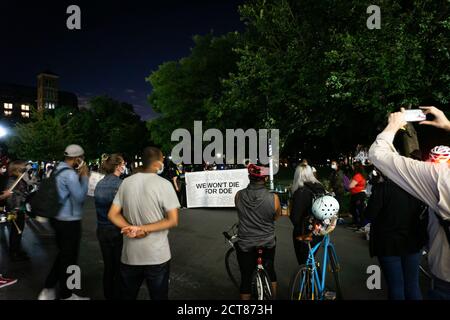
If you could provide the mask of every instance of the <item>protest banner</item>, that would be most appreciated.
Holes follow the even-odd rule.
[[[97,185],[99,181],[103,179],[105,175],[101,174],[102,173],[94,172],[94,171],[90,173],[87,195],[93,197],[94,195],[95,188]]]
[[[187,204],[188,208],[201,207],[234,207],[234,198],[236,193],[240,190],[246,188],[249,182],[248,173],[247,169],[240,169],[236,170],[225,170],[194,172],[186,172],[186,184]]]

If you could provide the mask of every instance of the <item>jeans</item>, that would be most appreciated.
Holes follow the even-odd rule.
[[[70,274],[67,273],[67,268],[72,265],[77,265],[81,236],[81,221],[59,221],[55,219],[51,219],[50,222],[55,232],[56,241],[58,252],[52,268],[45,282],[45,288],[54,288],[59,282],[60,298],[63,299],[69,298],[73,293],[67,287],[67,279]]]
[[[400,256],[379,256],[378,259],[388,285],[388,292],[389,300],[421,300],[422,296],[419,284],[419,267],[421,254],[418,253]]]
[[[100,246],[104,264],[103,283],[104,298],[108,300],[116,300],[120,298],[120,264],[123,241],[123,236],[120,229],[112,225],[99,225],[97,229],[97,236]]]
[[[121,279],[121,298],[124,300],[136,300],[138,293],[143,281],[145,280],[150,297],[153,300],[168,300],[169,279],[170,269],[170,261],[169,261],[159,265],[127,265],[122,263],[120,267]]]

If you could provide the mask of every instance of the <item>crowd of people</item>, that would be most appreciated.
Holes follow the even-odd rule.
[[[418,160],[414,153],[401,156],[392,145],[395,135],[406,124],[402,111],[390,115],[388,125],[371,146],[367,161],[354,163],[331,161],[331,172],[329,188],[319,181],[316,170],[305,161],[299,164],[294,175],[290,213],[290,219],[293,225],[292,244],[298,264],[305,264],[309,251],[308,242],[313,245],[321,241],[324,236],[317,229],[320,223],[312,218],[314,199],[319,195],[331,193],[341,205],[348,192],[350,196],[349,212],[352,218],[351,228],[358,231],[370,224],[370,255],[377,257],[387,282],[389,299],[422,299],[419,283],[419,264],[423,249],[426,248],[434,286],[429,298],[450,299],[450,148],[439,147],[432,150],[429,161]],[[107,300],[136,299],[141,285],[144,281],[153,300],[168,300],[171,253],[168,238],[168,231],[177,226],[179,208],[185,205],[186,197],[184,175],[187,169],[181,164],[166,170],[163,153],[155,147],[148,147],[142,153],[143,167],[124,179],[128,170],[124,158],[118,154],[104,155],[98,169],[106,175],[96,186],[94,196],[97,218],[97,236],[104,264],[103,277],[104,296]],[[83,147],[70,144],[64,151],[64,160],[47,168],[50,174],[43,173],[41,179],[53,177],[60,202],[58,214],[49,220],[54,231],[57,254],[38,296],[39,300],[67,299],[72,300],[84,300],[89,298],[77,296],[67,285],[67,267],[78,264],[82,229],[83,205],[86,199],[89,179],[89,169],[85,161]],[[277,291],[277,279],[275,269],[275,222],[283,213],[278,195],[267,188],[268,169],[254,164],[247,164],[250,184],[235,195],[235,203],[239,219],[236,251],[241,273],[240,299],[250,299],[252,274],[255,268],[257,249],[264,247],[263,259],[270,278],[274,298]],[[14,215],[14,227],[10,228],[9,251],[12,260],[30,259],[22,249],[21,239],[25,224],[25,216],[28,212],[27,199],[35,182],[28,163],[20,160],[11,162],[1,174],[7,177],[0,198]],[[443,112],[434,107],[423,107],[424,112],[434,116],[434,120],[421,122],[449,132],[450,123]],[[16,279],[7,278],[5,273],[0,279],[0,288],[15,283]],[[343,218],[337,214],[330,223],[334,228]]]
[[[433,279],[433,286],[428,295],[429,299],[450,299],[450,147],[440,146],[433,149],[426,161],[417,160],[417,149],[405,156],[398,153],[393,145],[394,137],[400,129],[407,125],[404,119],[404,110],[390,115],[387,127],[376,139],[369,151],[369,157],[364,164],[357,161],[351,166],[347,163],[331,162],[332,174],[330,178],[330,190],[342,205],[345,192],[350,192],[350,213],[352,217],[352,226],[357,232],[370,223],[370,255],[378,258],[383,273],[387,283],[389,300],[421,300],[422,296],[419,284],[419,266],[423,249],[428,251],[428,261]],[[250,185],[235,196],[239,219],[238,240],[237,249],[242,278],[241,287],[241,299],[249,299],[250,271],[255,269],[256,264],[255,259],[256,250],[261,247],[268,249],[264,258],[275,291],[276,287],[276,278],[274,255],[276,246],[275,231],[275,222],[280,215],[279,198],[264,187],[264,176],[260,174],[263,168],[257,168],[255,174],[249,167]],[[316,171],[303,160],[296,169],[292,186],[292,203],[290,217],[294,227],[293,234],[293,247],[299,264],[305,264],[309,253],[308,243],[314,245],[322,240],[322,235],[313,231],[315,222],[311,220],[315,195],[326,193],[325,188],[316,177]],[[424,121],[420,124],[430,125],[450,133],[450,123],[442,111],[434,107],[423,107],[424,113],[432,115],[435,119]]]

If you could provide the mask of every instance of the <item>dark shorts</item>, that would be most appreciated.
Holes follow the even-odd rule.
[[[258,256],[257,252],[257,248],[253,248],[249,251],[242,251],[236,243],[236,248],[237,258],[241,274],[241,279],[240,294],[251,294],[252,276],[256,269],[257,265],[257,260]],[[263,261],[263,265],[268,274],[272,283],[277,281],[274,265],[275,253],[276,246],[271,248],[263,248],[263,252],[262,257]]]

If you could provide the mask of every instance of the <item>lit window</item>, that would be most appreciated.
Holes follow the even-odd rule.
[[[13,108],[13,104],[11,103],[4,103],[4,109],[7,110],[12,110]]]
[[[21,116],[24,118],[29,118],[30,116],[29,112],[21,112]]]
[[[21,106],[21,110],[24,111],[29,111],[30,110],[30,106],[25,104],[22,104]]]
[[[46,102],[45,104],[45,108],[48,109],[55,109],[55,103],[50,103]]]
[[[9,111],[5,110],[4,113],[5,116],[11,116],[12,115],[12,111]]]

